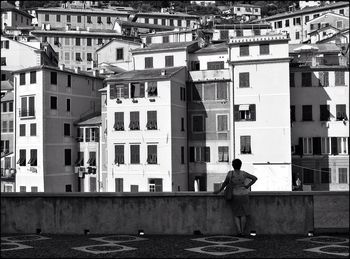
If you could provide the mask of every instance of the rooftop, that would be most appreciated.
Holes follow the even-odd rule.
[[[13,5],[9,3],[6,1],[1,1],[1,12],[6,11],[11,11],[19,13],[22,15],[26,16],[30,18],[34,18],[33,16],[26,12],[22,10],[18,9]]]
[[[102,123],[101,116],[101,112],[96,112],[91,114],[90,114],[81,118],[74,123],[75,125],[80,126],[97,126],[101,124]]]
[[[52,8],[38,8],[35,10],[39,13],[40,12],[54,12],[73,13],[82,13],[86,14],[86,13],[105,14],[109,14],[118,16],[119,15],[124,15],[128,16],[130,15],[129,12],[125,11],[121,11],[113,9],[109,9],[93,8],[78,9],[74,8],[66,8],[58,7]]]
[[[6,81],[1,81],[1,91],[5,90],[7,91],[12,90],[14,89],[13,84],[10,80],[4,80]]]
[[[190,47],[195,46],[193,47],[198,46],[198,41],[192,41],[188,42],[180,42],[160,43],[155,43],[151,44],[144,48],[138,48],[130,51],[133,53],[141,53],[151,51],[171,50],[180,49],[187,49]]]
[[[272,26],[268,23],[256,23],[248,24],[244,23],[246,24],[216,24],[214,27],[214,29],[270,29],[271,27]]]
[[[200,53],[198,54],[205,53],[222,52],[226,52],[228,51],[228,47],[226,42],[222,43],[214,44],[211,44],[194,52],[195,54]]]
[[[304,47],[308,49],[314,49],[316,52],[321,53],[338,53],[340,52],[340,48],[334,44],[330,43],[324,43],[322,44],[289,44],[289,53],[299,53],[301,48]]]
[[[271,16],[260,19],[260,20],[264,20],[269,21],[281,18],[283,18],[295,16],[311,13],[325,11],[323,10],[338,8],[344,6],[349,6],[349,3],[347,2],[340,1],[334,3],[323,6],[309,7],[307,7],[301,10],[299,10],[292,12],[287,12],[281,13]]]
[[[10,91],[6,93],[5,94],[1,99],[1,102],[9,101],[13,101],[14,99],[14,92],[12,91]]]
[[[200,17],[196,15],[191,15],[184,13],[179,12],[171,13],[152,12],[146,12],[144,13],[139,13],[135,14],[135,17],[142,16],[163,16],[170,17],[168,16],[181,17],[195,18],[197,19]]]
[[[121,26],[124,27],[130,27],[145,28],[159,30],[171,30],[171,31],[176,27],[172,26],[168,26],[155,24],[141,23],[137,22],[125,21],[120,20],[115,22]]]
[[[181,70],[185,68],[184,66],[180,67],[165,68],[159,69],[151,69],[137,70],[124,72],[106,79],[107,82],[120,81],[125,81],[146,80],[156,80],[168,79],[170,78]],[[166,72],[162,75],[163,70],[164,71]]]
[[[126,42],[130,44],[130,43],[135,45],[139,45],[141,44],[141,40],[138,38],[131,39],[127,38],[123,39],[124,38],[113,39],[108,42],[96,50],[96,52],[97,52],[104,48],[110,44],[114,42]]]
[[[170,31],[166,30],[168,31],[161,31],[155,32],[151,35],[153,36],[164,35],[173,34],[190,33],[196,31],[196,29],[186,29],[180,30],[174,29]],[[141,35],[141,33],[138,35],[143,36],[152,36],[148,33],[142,33]]]

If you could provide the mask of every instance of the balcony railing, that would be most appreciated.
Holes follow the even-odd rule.
[[[190,71],[190,75],[193,82],[200,81],[219,80],[230,80],[230,78],[229,69],[221,69],[219,70],[204,70],[194,71]]]
[[[31,109],[19,109],[19,116],[20,118],[29,117],[35,117],[35,111]]]

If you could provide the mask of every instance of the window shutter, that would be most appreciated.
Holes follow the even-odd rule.
[[[295,80],[294,76],[295,74],[294,73],[290,73],[290,87],[295,87]]]
[[[302,156],[303,154],[303,138],[301,137],[299,137],[299,142],[297,147],[296,154]]]
[[[332,155],[337,155],[339,154],[338,150],[338,146],[337,137],[331,137],[331,151]]]
[[[326,72],[323,72],[324,76],[323,81],[324,79],[324,85],[322,86],[329,86],[329,75],[328,71],[324,71]]]
[[[115,85],[110,85],[110,99],[115,99],[116,97],[116,92]]]
[[[234,105],[234,119],[235,121],[239,121],[239,105]]]
[[[190,162],[194,162],[194,147],[190,147]]]
[[[249,72],[244,72],[246,73],[239,73],[239,87],[249,87]]]
[[[321,153],[321,138],[319,137],[313,137],[313,154],[316,155],[320,155]]]
[[[210,162],[210,147],[205,147],[205,162]]]
[[[205,155],[206,149],[206,147],[200,147],[200,160],[201,162],[205,162],[206,160],[206,155],[205,157],[206,153]]]
[[[319,72],[319,86],[324,86],[324,72]]]
[[[124,94],[124,98],[129,98],[129,86],[130,85],[126,84],[124,86],[124,92],[123,90]]]
[[[251,104],[250,106],[249,104],[249,110],[251,115],[251,119],[250,120],[252,121],[256,121],[256,106],[255,104]]]
[[[145,84],[144,83],[140,83],[140,92],[139,97],[145,97]]]
[[[30,97],[29,98],[29,116],[33,116],[35,115],[34,112],[35,111],[34,106],[34,97],[32,96]]]

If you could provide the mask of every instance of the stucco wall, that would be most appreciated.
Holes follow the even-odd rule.
[[[204,234],[234,234],[235,230],[230,208],[222,196],[218,196],[208,193],[193,193],[180,192],[176,193],[130,193],[126,194],[104,193],[95,194],[87,193],[81,193],[69,194],[65,193],[49,194],[37,193],[25,194],[17,193],[1,194],[1,233],[34,233],[38,227],[45,233],[83,234],[85,229],[89,229],[91,234],[135,234],[140,229],[144,230],[146,234],[193,234],[193,230],[199,230]],[[308,231],[331,228],[338,231],[348,231],[349,227],[349,192],[253,192],[251,196],[251,204],[252,216],[248,224],[248,230],[255,230],[259,234],[306,234]]]

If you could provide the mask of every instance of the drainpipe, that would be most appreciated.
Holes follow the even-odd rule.
[[[188,187],[187,191],[189,191],[190,187],[190,179],[189,162],[190,158],[189,151],[189,130],[188,123],[189,119],[188,118],[189,102],[188,93],[189,91],[187,86],[189,85],[186,81],[186,129],[187,127],[186,133],[187,137],[186,142],[186,150],[187,158],[186,162],[187,166],[187,176],[188,184],[187,182]],[[188,79],[189,81],[189,78]]]
[[[11,161],[14,162],[13,168],[15,169],[15,179],[14,190],[12,191],[16,192],[17,178],[17,174],[18,174],[16,166],[17,165],[16,154],[17,150],[16,145],[16,139],[17,119],[17,83],[16,85],[17,80],[15,79],[15,75],[13,76],[14,92],[14,129],[13,148],[13,153],[14,159]]]
[[[233,65],[229,63],[230,66],[231,66],[232,70],[231,80],[232,84],[232,97],[231,101],[232,105],[231,105],[230,109],[232,113],[232,133],[232,147],[231,151],[232,155],[232,160],[235,159],[235,128],[234,111],[234,67]],[[228,49],[229,53],[229,62],[231,61],[231,48],[229,45]]]

